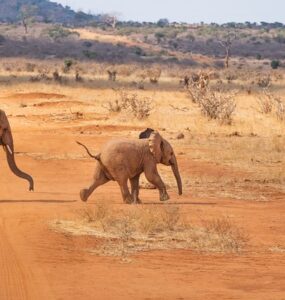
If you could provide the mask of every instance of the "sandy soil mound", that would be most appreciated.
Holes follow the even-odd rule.
[[[37,103],[32,106],[37,107],[61,107],[66,108],[64,107],[69,107],[77,105],[82,106],[82,105],[86,106],[90,105],[85,103],[84,103],[80,101],[56,101],[54,102],[43,102]]]
[[[66,97],[65,95],[53,93],[43,93],[35,92],[33,93],[20,93],[12,94],[5,98],[8,98],[19,99],[23,98],[28,99],[46,99],[57,98],[61,99]]]

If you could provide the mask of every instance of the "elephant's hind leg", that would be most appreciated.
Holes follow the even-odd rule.
[[[97,169],[95,174],[94,176],[94,180],[93,182],[88,189],[82,189],[80,192],[80,197],[82,201],[86,202],[95,189],[101,185],[102,185],[108,182],[109,180],[101,169]]]
[[[123,199],[124,202],[128,204],[131,204],[133,201],[131,194],[130,194],[127,182],[128,182],[128,181],[127,177],[125,180],[118,181],[121,191]]]
[[[139,198],[139,181],[140,175],[137,175],[137,176],[131,179],[130,178],[131,188],[131,192],[133,200],[133,203],[138,204],[142,203],[141,202],[141,200]]]

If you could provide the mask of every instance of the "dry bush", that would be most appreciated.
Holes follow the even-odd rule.
[[[204,92],[206,91],[202,90],[195,85],[190,84],[192,85],[190,86],[188,86],[188,90],[187,90],[190,97],[193,103],[199,103],[202,97]]]
[[[54,81],[59,82],[61,82],[62,78],[59,74],[60,73],[56,70],[55,70],[52,75],[53,75],[53,77]]]
[[[212,71],[212,72],[209,73],[209,79],[212,80],[219,80],[221,78],[220,73]]]
[[[162,72],[160,68],[151,68],[153,69],[148,69],[146,73],[148,78],[149,78],[150,83],[155,84],[157,84],[161,75]]]
[[[124,111],[128,112],[138,119],[141,120],[147,118],[150,114],[152,107],[151,103],[152,103],[151,99],[146,97],[142,98],[139,97],[137,93],[132,93],[123,89],[118,91],[117,92],[117,99],[113,102],[108,102],[106,107],[106,105],[102,106],[107,109],[111,112],[120,112],[124,110]]]
[[[266,76],[259,77],[257,80],[257,85],[262,88],[266,88],[270,87],[271,83],[271,79],[270,75],[266,75]]]
[[[190,85],[199,89],[202,90],[208,87],[208,86],[210,82],[210,77],[208,73],[200,71],[198,74],[194,73],[191,76]]]
[[[34,72],[36,67],[36,64],[30,63],[26,63],[25,68],[26,71],[29,72]]]
[[[232,83],[231,82],[238,79],[236,72],[226,72],[225,75],[225,79],[226,79],[228,83]]]
[[[83,82],[83,78],[82,77],[80,74],[79,70],[76,70],[75,75],[75,81],[78,82]]]
[[[263,89],[262,93],[257,100],[258,107],[259,111],[260,112],[264,114],[268,114],[272,113],[274,105],[275,102],[274,97],[267,89]]]
[[[120,74],[120,76],[124,77],[128,77],[132,75],[138,67],[134,65],[122,65],[120,66],[116,66],[117,69],[119,74]]]
[[[137,119],[141,120],[146,118],[149,116],[152,109],[151,105],[152,101],[148,98],[144,98],[142,99],[138,98],[137,94],[133,94],[133,95],[128,103],[128,107],[129,107],[131,112]]]
[[[285,121],[285,105],[281,98],[275,95],[270,91],[267,89],[263,89],[262,93],[257,100],[258,108],[259,112],[263,114],[270,114],[274,113],[277,119],[281,121]]]
[[[284,78],[283,74],[279,72],[273,72],[272,76],[274,81],[276,82],[279,81],[283,80]]]
[[[130,87],[135,88],[142,90],[146,89],[145,88],[144,81],[138,81],[140,82],[133,81],[130,83]]]
[[[208,74],[207,73],[199,72],[198,74],[194,73],[191,76],[190,80],[189,80],[187,85],[188,89],[188,92],[191,98],[193,103],[200,103],[201,99],[206,92],[210,82],[210,78]]]
[[[158,84],[158,79],[156,78],[150,78],[150,83],[153,84]]]
[[[139,81],[144,82],[147,78],[151,84],[157,84],[161,76],[162,70],[158,67],[154,67],[150,69],[146,69],[144,68],[142,69],[137,72],[137,77],[141,80]]]
[[[123,103],[119,102],[119,101],[117,98],[116,100],[112,102],[110,101],[105,105],[102,106],[107,109],[110,113],[111,112],[117,113],[122,111]]]
[[[280,102],[279,100],[276,104],[276,116],[278,120],[283,121],[285,120],[285,106],[284,102],[280,100]]]
[[[222,124],[226,124],[230,125],[232,122],[232,116],[236,108],[236,104],[233,93],[221,93],[219,92],[209,91],[203,95],[200,102],[202,114],[206,115],[207,117],[211,119],[215,119],[219,120]]]
[[[31,76],[29,80],[32,82],[48,81],[52,79],[48,76],[48,74],[44,72],[42,73],[41,73],[35,76]]]
[[[108,78],[109,81],[111,81],[115,82],[117,77],[117,71],[115,70],[107,70]]]
[[[229,92],[223,91],[216,92],[209,88],[204,88],[202,89],[197,86],[193,86],[188,89],[189,94],[193,102],[198,104],[200,106],[202,114],[210,119],[214,119],[219,120],[222,124],[226,124],[230,125],[232,122],[232,116],[235,111],[236,107],[235,97],[236,91]]]

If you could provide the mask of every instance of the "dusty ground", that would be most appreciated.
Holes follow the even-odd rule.
[[[253,96],[239,95],[237,116],[233,126],[221,126],[203,119],[195,107],[190,105],[190,112],[172,111],[169,105],[174,98],[179,108],[190,104],[184,93],[178,90],[167,92],[160,91],[140,92],[155,99],[156,106],[148,121],[136,121],[123,114],[111,115],[102,107],[103,102],[116,96],[110,89],[88,89],[35,84],[31,85],[13,85],[1,87],[1,108],[7,112],[13,129],[19,167],[33,175],[35,182],[35,193],[27,193],[27,183],[13,176],[6,165],[4,153],[0,154],[1,173],[0,180],[0,300],[37,299],[219,299],[260,299],[280,300],[285,299],[285,272],[284,139],[284,126],[269,116],[261,116],[252,108]],[[117,258],[95,256],[89,250],[98,242],[90,236],[76,237],[55,232],[49,226],[50,220],[72,218],[76,211],[86,206],[92,207],[97,201],[104,201],[124,209],[118,187],[115,183],[110,183],[98,189],[87,204],[80,203],[78,195],[79,190],[89,184],[93,169],[93,161],[87,158],[85,152],[74,143],[77,139],[89,145],[96,151],[104,141],[113,136],[137,136],[138,131],[148,126],[158,127],[172,143],[177,154],[184,184],[184,196],[178,197],[172,176],[167,168],[161,168],[161,172],[170,189],[171,200],[165,205],[178,205],[182,213],[190,217],[194,223],[216,217],[227,216],[247,233],[249,240],[245,250],[238,254],[220,254],[201,253],[188,250],[162,251],[147,252],[133,256],[126,263]],[[156,190],[141,190],[144,205],[161,205]],[[186,137],[180,141],[175,138],[182,130]],[[231,135],[236,130],[241,136]],[[173,116],[170,123],[169,114]]]

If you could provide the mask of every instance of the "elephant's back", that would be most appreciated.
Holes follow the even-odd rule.
[[[107,167],[111,173],[117,173],[118,170],[122,171],[124,168],[130,177],[134,172],[136,172],[139,167],[141,163],[143,150],[144,149],[145,141],[140,140],[122,139],[112,139],[102,148],[101,155],[101,160],[103,164]]]
[[[102,149],[102,153],[110,152],[129,153],[134,151],[138,151],[142,148],[145,143],[145,141],[143,140],[138,140],[123,138],[125,139],[112,139],[108,142],[106,143]]]

